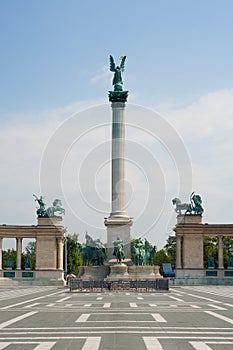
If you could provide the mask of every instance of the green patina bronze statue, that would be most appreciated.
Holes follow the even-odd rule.
[[[82,257],[83,265],[86,266],[102,266],[107,256],[106,252],[106,248],[103,244],[99,239],[95,240],[93,240],[91,236],[86,233],[86,244],[83,244],[80,248],[81,254],[82,252]]]
[[[56,216],[55,212],[56,213],[59,213],[60,215],[65,214],[65,210],[66,209],[62,208],[62,205],[61,200],[57,199],[56,198],[53,202],[53,206],[48,208],[46,211],[48,217]]]
[[[124,72],[124,68],[126,57],[126,56],[121,57],[121,61],[120,66],[116,66],[116,65],[112,56],[110,54],[110,71],[114,72],[114,75],[112,85],[114,85],[114,91],[123,91],[123,87],[122,72]]]
[[[36,212],[39,218],[40,217],[46,217],[47,215],[45,207],[44,199],[43,195],[42,197],[41,195],[39,199],[35,194],[32,195],[35,197],[35,201],[37,201],[39,205],[39,207]]]
[[[111,54],[110,57],[110,71],[114,72],[114,76],[113,79],[112,84],[114,87],[114,91],[109,91],[109,100],[112,102],[126,102],[128,95],[128,91],[123,91],[123,86],[122,73],[124,72],[126,56],[122,56],[121,58],[121,62],[119,66],[116,66],[116,65],[112,56]]]
[[[156,247],[151,245],[145,238],[144,243],[140,237],[133,242],[131,251],[131,255],[133,263],[137,266],[152,266],[153,264],[154,255],[156,250]]]
[[[39,207],[36,212],[39,218],[40,217],[50,217],[57,216],[56,213],[59,213],[60,215],[65,214],[65,210],[62,206],[61,200],[57,199],[56,198],[53,202],[53,206],[46,209],[43,196],[40,196],[39,198],[34,194],[32,195],[35,197],[35,201],[37,201],[39,205]]]
[[[182,211],[185,211],[184,215],[188,214],[195,215],[203,215],[201,214],[205,211],[204,210],[202,206],[202,201],[201,196],[192,192],[192,193],[190,196],[190,203],[182,203],[180,199],[179,198],[175,198],[172,200],[172,204],[175,205],[176,205],[175,212],[179,214],[180,216],[182,213]]]
[[[118,237],[117,238],[114,242],[113,240],[113,245],[114,249],[113,250],[113,254],[116,258],[117,259],[117,263],[121,264],[123,262],[121,261],[125,259],[125,254],[124,249],[123,240]]]

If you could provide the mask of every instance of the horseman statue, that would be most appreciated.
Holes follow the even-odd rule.
[[[126,259],[125,258],[125,254],[124,249],[123,240],[118,237],[117,238],[114,242],[113,240],[113,245],[114,249],[113,250],[113,254],[116,258],[117,259],[117,263],[121,264],[122,260]]]
[[[95,240],[87,233],[86,234],[86,244],[83,244],[80,248],[81,254],[82,252],[82,257],[83,265],[86,266],[102,266],[107,256],[106,252],[106,248],[102,242],[99,239]]]
[[[192,194],[190,196],[190,203],[182,203],[180,199],[179,198],[175,198],[172,200],[172,204],[175,205],[176,205],[175,212],[179,214],[177,215],[183,215],[181,214],[187,215],[185,214],[196,215],[203,215],[201,214],[205,211],[204,210],[202,206],[202,201],[201,196],[192,192]],[[182,211],[185,211],[185,213],[182,213]]]
[[[32,195],[35,197],[35,201],[37,201],[39,205],[39,207],[36,212],[39,218],[40,217],[50,217],[57,216],[56,213],[57,213],[60,215],[65,214],[65,210],[66,209],[62,208],[62,204],[60,199],[55,199],[53,202],[53,206],[46,209],[45,207],[44,198],[45,197],[41,196],[39,198],[34,194]]]
[[[53,206],[48,208],[46,211],[47,215],[50,217],[56,216],[55,212],[56,213],[59,213],[60,215],[65,214],[65,210],[66,209],[62,208],[62,205],[61,200],[57,199],[56,198],[53,202]]]

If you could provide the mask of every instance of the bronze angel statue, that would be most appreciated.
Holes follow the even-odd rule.
[[[114,85],[114,91],[123,91],[122,84],[123,86],[122,76],[122,72],[124,72],[124,68],[126,57],[126,56],[121,57],[121,61],[120,66],[116,66],[116,65],[112,56],[110,54],[110,71],[114,72],[115,73],[113,79],[112,85]]]

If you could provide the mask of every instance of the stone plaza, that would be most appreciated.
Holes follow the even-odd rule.
[[[65,350],[126,350],[130,349],[143,350],[231,350],[233,346],[233,292],[232,287],[209,286],[187,287],[171,288],[169,293],[96,293],[70,293],[63,289],[56,287],[0,288],[0,349]]]

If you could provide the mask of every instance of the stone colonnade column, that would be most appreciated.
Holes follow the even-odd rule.
[[[16,248],[17,252],[16,261],[16,268],[17,270],[21,270],[21,262],[22,246],[22,238],[16,238],[17,242]]]
[[[181,241],[182,237],[178,235],[176,237],[176,268],[182,268],[181,259]]]
[[[218,268],[220,269],[224,269],[223,253],[223,236],[219,235],[218,236]]]
[[[63,270],[63,240],[62,238],[58,238],[58,262],[57,267],[59,270]]]
[[[0,270],[2,270],[2,237],[0,237]]]

